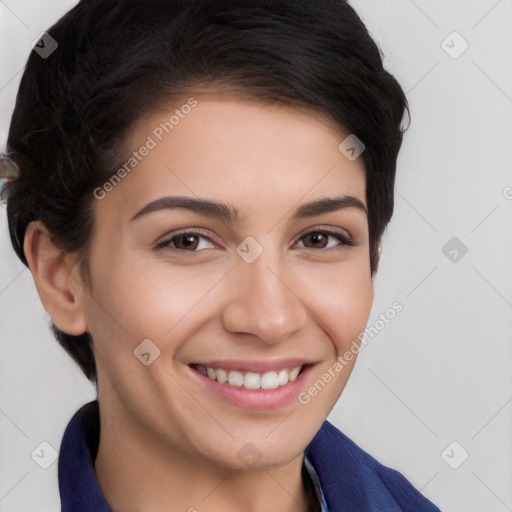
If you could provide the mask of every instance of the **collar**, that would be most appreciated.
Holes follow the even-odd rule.
[[[97,453],[99,442],[99,433],[100,427],[98,402],[95,400],[83,406],[77,411],[68,424],[64,433],[60,449],[58,465],[58,478],[62,512],[83,512],[87,511],[104,512],[113,512],[103,494],[98,482],[93,465]]]

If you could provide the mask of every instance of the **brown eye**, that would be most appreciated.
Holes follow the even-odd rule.
[[[304,245],[306,248],[321,249],[328,249],[347,245],[351,246],[354,245],[353,241],[348,238],[340,233],[330,231],[320,230],[315,231],[311,231],[305,235],[301,237],[301,240],[304,240]],[[336,239],[339,243],[332,247],[328,247],[330,237]]]
[[[192,254],[202,252],[202,250],[210,248],[208,245],[214,246],[213,242],[207,237],[201,233],[188,231],[186,232],[177,233],[173,236],[167,238],[156,245],[155,249],[159,250],[163,249],[178,253],[187,253]]]
[[[171,239],[175,248],[183,250],[195,250],[198,245],[197,239],[199,238],[195,235],[189,234],[179,235]]]
[[[304,239],[309,241],[310,243],[305,242],[305,246],[309,248],[311,247],[316,248],[324,248],[328,242],[329,236],[322,232],[312,232],[305,236]]]

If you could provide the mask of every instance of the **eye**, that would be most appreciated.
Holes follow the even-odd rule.
[[[207,243],[201,242],[200,239],[205,240],[214,246],[216,245],[211,240],[200,232],[189,231],[177,232],[171,237],[159,242],[156,247],[157,250],[165,248],[171,251],[193,253],[200,252],[205,249],[209,248]]]
[[[315,248],[323,250],[326,249],[331,249],[342,246],[351,246],[355,245],[351,239],[341,233],[329,230],[319,229],[310,231],[301,237],[300,240],[306,240],[305,247],[308,248]],[[339,243],[329,247],[329,238],[336,239]]]

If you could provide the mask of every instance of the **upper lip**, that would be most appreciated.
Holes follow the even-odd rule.
[[[215,360],[204,362],[195,361],[189,364],[190,365],[217,368],[221,368],[227,370],[233,370],[250,371],[260,373],[270,371],[275,371],[290,368],[294,368],[298,366],[304,366],[313,363],[297,358],[286,358],[288,359],[270,360]]]

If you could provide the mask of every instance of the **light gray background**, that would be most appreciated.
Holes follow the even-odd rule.
[[[399,470],[445,512],[512,511],[512,432],[511,335],[512,284],[511,267],[512,200],[508,199],[512,184],[512,0],[352,0],[385,55],[385,66],[397,76],[408,96],[412,117],[398,165],[395,215],[384,238],[382,261],[376,280],[376,298],[369,326],[397,300],[405,307],[361,352],[350,382],[329,419],[384,464]],[[0,331],[1,335],[0,382],[0,512],[58,511],[57,461],[47,469],[39,468],[30,455],[45,440],[58,451],[62,436],[70,417],[82,404],[95,398],[95,391],[49,333],[48,316],[40,303],[30,272],[16,259],[8,238],[4,204],[0,209]],[[0,145],[3,150],[19,80],[33,40],[77,2],[50,0],[0,0]],[[453,263],[441,250],[453,236],[469,249]],[[459,53],[464,42],[453,31],[457,31],[470,47],[456,59],[445,52]],[[457,469],[450,468],[461,463],[465,451],[470,455]]]

